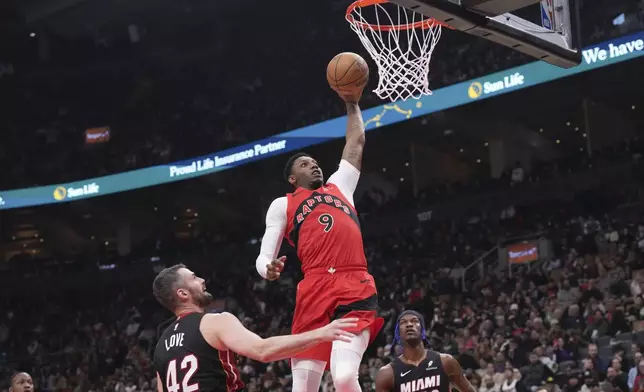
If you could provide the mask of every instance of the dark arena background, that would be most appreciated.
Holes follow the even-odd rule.
[[[370,92],[378,81],[375,66],[343,18],[348,1],[239,0],[230,2],[195,0],[16,0],[0,3],[0,390],[7,390],[12,372],[29,371],[39,392],[157,391],[151,356],[161,327],[172,316],[158,305],[151,294],[151,279],[162,268],[182,261],[203,276],[216,299],[213,311],[228,310],[263,337],[289,332],[300,270],[295,252],[285,244],[283,251],[290,259],[279,282],[266,282],[254,270],[267,207],[274,198],[290,191],[281,174],[288,155],[300,149],[314,155],[329,175],[338,164],[344,140],[344,105],[325,81],[325,66],[337,52],[359,52],[370,63],[371,79],[361,102],[368,138],[356,200],[370,272],[375,276],[385,328],[365,355],[358,379],[364,391],[375,391],[375,371],[391,361],[394,324],[402,309],[416,309],[431,323],[431,348],[456,356],[474,387],[483,392],[644,391],[644,94],[644,2],[640,0],[579,0],[581,64],[565,71],[469,35],[445,31],[432,60],[430,83],[435,95],[386,104]],[[240,357],[238,366],[249,391],[291,391],[288,361],[264,364]],[[324,375],[322,391],[333,392],[330,375]]]

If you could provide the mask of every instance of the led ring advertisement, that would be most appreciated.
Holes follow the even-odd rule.
[[[110,194],[192,178],[217,172],[280,154],[297,150],[313,145],[344,137],[345,116],[269,137],[262,140],[204,156],[164,165],[154,166],[131,171],[64,184],[0,191],[0,209],[7,209],[58,203]],[[433,95],[401,102],[396,102],[364,110],[363,115],[367,131],[420,116],[437,112],[595,69],[644,56],[644,31],[608,41],[589,47],[582,51],[583,62],[578,66],[567,70],[542,62],[535,62],[435,90]]]

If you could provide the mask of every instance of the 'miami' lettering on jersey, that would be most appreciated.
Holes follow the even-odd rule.
[[[427,390],[430,388],[437,388],[440,386],[440,382],[441,378],[440,375],[434,375],[403,383],[400,388],[400,392],[415,392]],[[438,392],[438,390],[434,391]]]

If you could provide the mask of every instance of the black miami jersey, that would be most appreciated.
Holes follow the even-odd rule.
[[[400,358],[396,358],[391,365],[394,372],[394,388],[393,392],[450,392],[450,384],[449,379],[443,368],[439,352],[428,350],[425,359],[417,366],[407,364],[401,361]]]
[[[236,355],[230,351],[221,351],[214,348],[205,340],[200,331],[200,324],[204,314],[198,313],[190,313],[179,318],[164,331],[157,344],[154,354],[154,367],[160,377],[164,392],[232,392],[243,388],[244,384],[236,367]]]

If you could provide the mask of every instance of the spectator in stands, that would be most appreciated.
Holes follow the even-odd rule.
[[[538,355],[534,352],[529,353],[529,364],[520,370],[520,371],[523,376],[523,384],[525,388],[531,389],[540,386],[545,379],[546,370],[544,365],[540,362]]]
[[[596,369],[595,368],[592,360],[588,358],[586,358],[582,360],[582,371],[584,372],[584,376],[591,376],[593,379],[598,380],[600,379],[600,372]]]
[[[485,374],[482,378],[482,384],[480,388],[479,389],[480,392],[499,392],[500,390],[500,386],[496,385],[494,379],[494,377],[487,374]]]
[[[610,370],[611,368],[615,371],[617,375],[623,375],[624,377],[625,382],[626,382],[627,376],[623,371],[623,364],[628,364],[628,362],[624,359],[622,359],[622,354],[618,353],[617,352],[611,361],[609,368]]]
[[[644,360],[642,360],[638,363],[637,368],[637,372],[634,379],[633,383],[632,392],[640,392],[644,391]]]
[[[575,372],[570,372],[566,375],[567,377],[567,381],[564,386],[563,391],[564,392],[579,392],[581,387],[581,386],[579,382],[578,374]]]
[[[518,370],[507,367],[504,373],[504,378],[503,382],[501,386],[501,392],[517,392],[517,385],[520,379],[520,375],[517,376]]]
[[[572,348],[566,344],[564,337],[558,337],[553,344],[554,354],[556,358],[558,363],[569,361],[576,361],[576,353],[569,351]]]
[[[572,287],[569,279],[564,279],[557,293],[557,297],[558,305],[565,308],[570,306],[574,304],[578,300],[579,296],[579,289],[575,287],[575,288]]]
[[[585,371],[582,376],[584,380],[584,382],[580,390],[582,392],[594,392],[599,391],[599,380],[595,377],[593,373],[589,371]]]
[[[627,382],[625,375],[618,373],[619,372],[612,367],[609,367],[607,371],[606,381],[612,385],[614,389],[623,392],[630,392],[628,387]]]
[[[583,318],[580,315],[580,309],[577,304],[573,304],[568,307],[567,315],[565,316],[563,321],[562,326],[565,330],[583,330],[585,325]]]
[[[592,364],[592,369],[599,375],[599,379],[603,379],[607,368],[608,368],[608,364],[598,355],[598,348],[596,344],[588,344],[588,358]]]
[[[640,362],[642,362],[642,353],[640,352],[634,352],[633,355],[633,365],[630,369],[628,373],[627,382],[629,390],[630,391],[634,390],[633,389],[635,384],[635,380],[638,374],[639,366]]]
[[[607,334],[609,327],[609,325],[605,318],[603,313],[600,309],[596,309],[587,324],[586,329],[584,333],[587,338],[594,340],[598,338]]]

